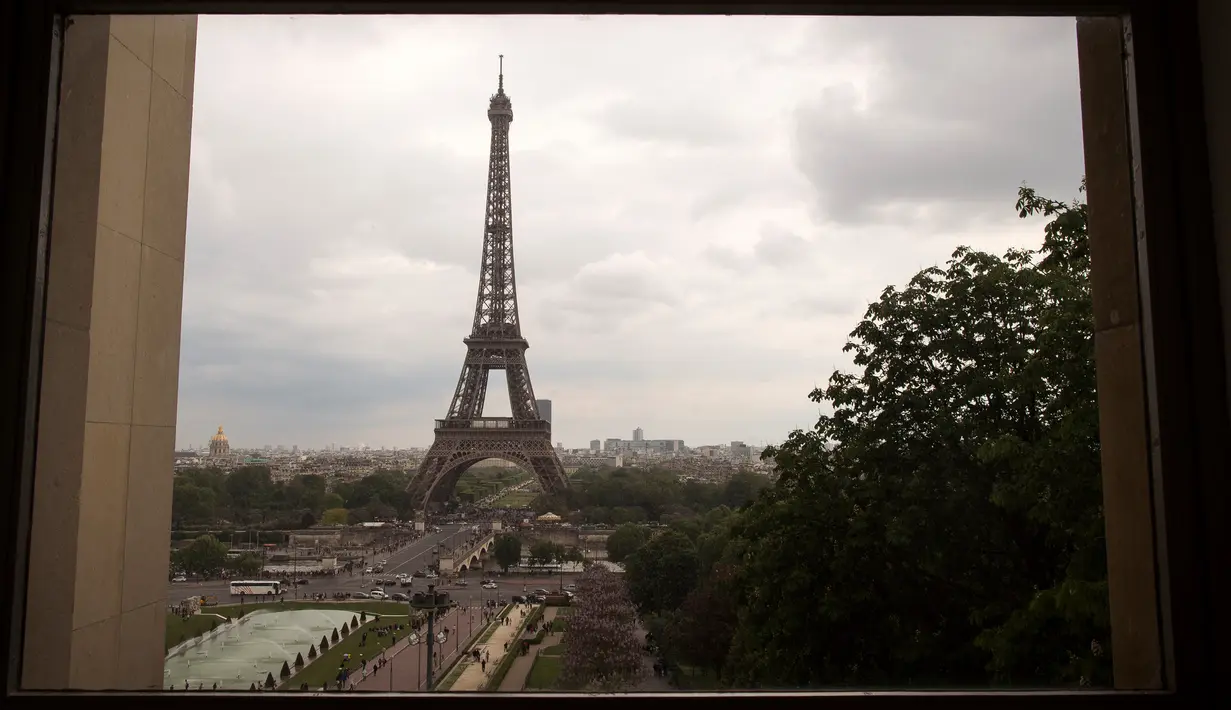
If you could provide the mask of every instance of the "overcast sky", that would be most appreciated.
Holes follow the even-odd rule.
[[[814,425],[818,412],[807,393],[850,361],[840,350],[869,301],[965,244],[997,252],[1042,241],[1040,223],[1019,221],[1012,207],[1023,180],[1052,198],[1073,199],[1083,173],[1074,22],[1070,19],[964,19],[609,17],[201,17],[197,55],[178,432],[180,446],[201,445],[222,423],[234,444],[427,446],[453,394],[473,313],[480,253],[490,129],[486,114],[501,52],[515,116],[511,131],[515,251],[521,315],[535,395],[553,400],[553,437],[570,448],[644,428],[647,438],[681,438],[688,444],[781,441],[790,430]],[[492,377],[487,415],[508,415],[502,373]]]

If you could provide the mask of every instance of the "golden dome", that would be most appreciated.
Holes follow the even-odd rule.
[[[210,438],[212,442],[217,441],[227,441],[227,438],[223,431],[223,428],[220,424],[218,428],[217,434]]]

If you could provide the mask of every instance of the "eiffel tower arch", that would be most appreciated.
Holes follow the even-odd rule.
[[[468,350],[446,418],[436,420],[434,441],[408,488],[421,509],[449,500],[459,477],[474,464],[486,458],[499,458],[514,463],[535,476],[544,492],[553,493],[567,489],[567,478],[551,442],[551,427],[538,410],[525,357],[529,344],[520,331],[514,268],[509,143],[509,130],[513,117],[510,98],[504,93],[502,66],[496,95],[491,96],[488,115],[492,127],[483,247],[478,292],[471,334],[463,340]],[[482,417],[489,375],[492,370],[505,370],[512,417]]]

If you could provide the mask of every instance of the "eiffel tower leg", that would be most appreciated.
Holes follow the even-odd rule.
[[[506,379],[510,400],[512,416],[516,419],[540,419],[527,367],[522,359],[522,361],[506,366]]]
[[[567,478],[550,440],[550,433],[543,431],[521,433],[506,432],[501,436],[488,438],[437,432],[436,438],[407,489],[412,496],[416,507],[426,509],[430,503],[447,501],[451,497],[458,479],[471,465],[488,458],[499,458],[510,462],[533,474],[545,493],[557,494],[567,488]]]
[[[488,373],[483,367],[471,363],[469,355],[464,365],[452,400],[448,417],[465,419],[474,418],[480,416],[483,410],[488,378]]]

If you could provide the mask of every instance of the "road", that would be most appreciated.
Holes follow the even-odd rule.
[[[430,533],[395,552],[369,557],[369,562],[387,559],[384,572],[378,575],[365,575],[358,571],[351,575],[345,573],[330,577],[312,577],[308,584],[288,593],[285,598],[291,599],[304,594],[323,594],[330,599],[335,592],[368,592],[377,587],[373,581],[378,578],[387,579],[401,573],[410,574],[425,567],[433,560],[432,551],[436,549],[447,549],[451,543],[463,543],[469,524],[442,525],[442,533]],[[451,598],[464,605],[480,605],[498,593],[505,598],[537,588],[556,589],[561,583],[558,577],[523,578],[519,576],[497,579],[499,590],[482,590],[474,573],[469,584],[464,587],[443,583],[439,588],[450,593]],[[204,582],[170,583],[168,593],[168,604],[176,604],[191,596],[215,595],[221,605],[240,600],[230,598],[228,580],[215,580]],[[412,588],[382,587],[386,593],[424,591],[430,580],[415,577]],[[566,585],[571,575],[564,575]],[[438,548],[443,541],[447,548]]]

